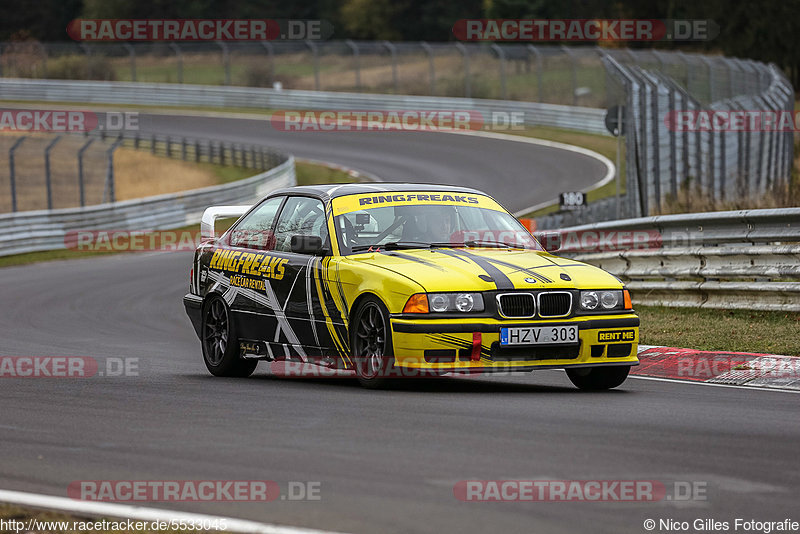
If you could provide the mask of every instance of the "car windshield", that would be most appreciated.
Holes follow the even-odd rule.
[[[432,193],[406,193],[351,195],[334,199],[333,206],[337,236],[340,247],[340,253],[344,255],[382,249],[403,249],[439,247],[488,247],[544,250],[521,223],[490,198],[482,195],[440,192]]]

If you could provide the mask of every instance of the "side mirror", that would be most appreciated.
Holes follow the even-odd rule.
[[[560,233],[556,232],[543,232],[541,233],[535,234],[535,236],[542,246],[546,252],[555,252],[561,248],[561,237]]]
[[[293,235],[291,238],[291,251],[295,253],[311,255],[324,255],[329,254],[327,250],[323,248],[323,242],[321,237],[308,235]]]

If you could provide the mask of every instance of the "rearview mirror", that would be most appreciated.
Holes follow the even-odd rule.
[[[561,248],[561,237],[560,233],[556,232],[544,232],[535,234],[536,239],[540,242],[545,251],[550,252],[555,252]]]
[[[323,248],[323,242],[321,237],[309,235],[293,235],[291,238],[291,251],[295,253],[313,255],[325,255],[329,252]]]

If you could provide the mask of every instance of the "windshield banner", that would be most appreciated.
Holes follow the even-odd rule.
[[[430,192],[372,193],[343,196],[334,199],[332,204],[334,216],[357,211],[380,207],[415,205],[456,205],[469,206],[490,209],[495,211],[506,212],[503,208],[492,199],[483,195],[466,193],[434,191]]]

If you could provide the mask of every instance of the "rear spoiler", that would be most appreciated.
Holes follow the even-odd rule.
[[[253,206],[237,206],[230,205],[226,206],[213,206],[206,209],[202,215],[201,224],[201,241],[207,241],[218,237],[215,233],[214,225],[217,219],[222,218],[240,217],[249,210]]]

